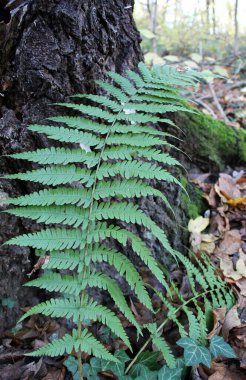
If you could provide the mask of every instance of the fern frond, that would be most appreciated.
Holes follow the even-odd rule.
[[[175,183],[185,190],[181,183],[173,176],[165,170],[159,166],[150,163],[133,160],[129,162],[122,162],[102,164],[99,169],[96,177],[100,180],[104,178],[113,177],[117,175],[121,175],[123,177],[127,179],[134,177],[142,179],[154,179],[166,181]]]
[[[87,152],[81,149],[56,148],[52,147],[51,148],[37,149],[39,150],[20,153],[9,155],[9,157],[25,160],[42,164],[48,164],[65,165],[71,163],[83,163],[90,167],[95,166],[98,162],[98,156],[93,152]]]
[[[176,360],[171,350],[171,349],[166,341],[161,335],[161,333],[157,331],[157,324],[154,323],[146,325],[147,328],[151,334],[151,338],[154,344],[160,352],[161,352],[166,363],[169,368],[175,368],[176,366]]]
[[[129,97],[126,93],[119,88],[109,83],[104,82],[100,80],[97,80],[95,81],[99,86],[101,88],[113,97],[115,98],[122,103],[124,103],[128,101]]]
[[[48,273],[50,274],[45,274],[40,277],[30,281],[29,281],[24,284],[29,287],[32,286],[47,290],[47,291],[52,292],[66,293],[67,294],[78,296],[81,290],[87,286],[87,281],[80,282],[77,275],[63,275],[59,273]]]
[[[116,123],[115,125],[109,128],[109,125],[102,124],[91,120],[78,117],[65,117],[59,116],[61,117],[52,117],[48,119],[55,122],[67,124],[70,128],[74,128],[79,130],[90,131],[102,135],[106,135],[110,129],[111,133],[119,133],[126,134],[130,132],[133,133],[145,133],[162,136],[172,136],[168,134],[168,133],[156,130],[156,129],[145,126],[140,126],[135,124],[133,125],[128,125]],[[175,124],[173,122],[169,121],[170,126]],[[168,120],[165,122],[168,123]]]
[[[90,265],[91,263],[104,262],[112,266],[118,271],[121,276],[125,276],[127,282],[138,298],[141,303],[145,305],[148,309],[152,310],[151,300],[145,287],[142,279],[135,267],[127,257],[114,249],[101,245],[96,244],[88,247],[88,255],[86,259],[86,265]],[[46,261],[42,267],[45,269],[68,269],[73,270],[77,267],[78,273],[81,273],[84,268],[80,259],[80,252],[69,250],[64,252],[56,251],[52,251],[48,257],[46,257]],[[42,252],[38,255],[46,256],[46,252]]]
[[[0,201],[3,203],[24,206],[45,206],[54,204],[56,205],[73,204],[82,205],[84,206],[89,204],[91,200],[91,195],[87,189],[67,188],[62,187],[57,189],[47,189],[27,195],[14,198],[9,198]],[[93,199],[98,200],[111,197],[121,197],[132,198],[134,197],[139,198],[145,196],[153,196],[160,197],[168,206],[169,204],[166,197],[158,190],[140,180],[116,180],[102,183],[98,183],[97,187],[93,195]]]
[[[140,326],[139,325],[136,321],[134,316],[126,301],[122,291],[115,280],[104,274],[99,272],[92,274],[89,277],[84,280],[85,284],[82,283],[82,287],[86,285],[90,287],[97,287],[101,289],[107,290],[117,306],[127,319],[131,322],[133,326],[135,326],[139,333],[142,335]]]
[[[31,125],[27,128],[34,132],[44,134],[51,139],[63,142],[78,143],[82,143],[90,147],[95,147],[99,149],[103,146],[103,141],[97,136],[91,133],[87,132],[83,132],[76,130],[62,127],[43,125]]]
[[[135,267],[127,257],[114,249],[112,249],[102,245],[96,245],[89,247],[87,261],[85,262],[89,265],[91,261],[94,263],[103,261],[113,266],[118,271],[121,276],[125,275],[127,282],[131,288],[135,293],[141,303],[147,307],[148,309],[153,310],[152,307],[151,300],[145,287],[142,279]]]
[[[125,93],[131,96],[136,93],[136,89],[128,79],[114,72],[110,71],[109,73],[108,71],[108,76],[112,78],[117,85],[119,85]]]
[[[195,113],[195,111],[186,108],[181,106],[171,105],[161,105],[153,103],[148,104],[136,103],[129,103],[125,105],[126,109],[128,109],[138,111],[143,111],[146,113],[159,113],[163,114],[168,112],[168,113],[172,112],[183,111],[193,113]]]
[[[118,317],[109,309],[102,305],[98,305],[96,301],[86,299],[82,305],[79,297],[75,298],[64,299],[60,298],[56,299],[53,298],[47,301],[33,307],[21,317],[20,321],[32,315],[38,314],[42,314],[48,316],[59,318],[63,318],[65,317],[71,319],[77,323],[79,319],[83,320],[87,320],[98,321],[102,323],[111,329],[113,333],[117,336],[130,348],[131,346],[128,338],[126,334]]]
[[[16,179],[24,181],[30,181],[53,186],[79,181],[80,183],[84,183],[88,186],[92,184],[94,180],[94,178],[89,170],[81,168],[79,168],[74,165],[69,165],[65,166],[51,166],[44,168],[17,174],[7,175],[1,178],[8,179]]]
[[[25,354],[28,356],[51,356],[51,357],[64,355],[65,353],[70,354],[73,350],[77,352],[81,351],[93,356],[114,362],[118,362],[117,358],[111,354],[109,352],[88,330],[89,329],[84,329],[82,332],[80,337],[78,337],[77,333],[74,329],[72,335],[68,334],[64,335],[64,337],[56,340],[50,343],[31,353]]]
[[[66,270],[68,269],[72,271],[76,268],[78,273],[82,272],[84,268],[84,264],[81,260],[81,255],[79,251],[77,250],[52,251],[47,256],[47,252],[42,250],[37,250],[36,255],[40,256],[45,257],[44,263],[42,266],[43,269],[55,269]]]
[[[88,298],[88,290],[93,287],[106,290],[120,311],[141,334],[141,330],[120,288],[114,279],[97,270],[98,264],[103,262],[112,267],[122,276],[143,305],[153,311],[151,301],[142,278],[130,259],[120,252],[121,247],[128,246],[165,288],[167,295],[162,298],[167,308],[167,319],[177,325],[181,337],[189,333],[175,313],[180,309],[186,317],[190,337],[202,341],[206,335],[206,318],[211,308],[221,304],[229,304],[231,298],[206,261],[197,267],[187,258],[172,248],[164,231],[133,202],[129,198],[160,197],[166,206],[170,207],[167,198],[158,190],[149,184],[150,180],[166,181],[177,184],[185,191],[181,183],[163,167],[181,164],[161,148],[178,149],[167,141],[172,135],[156,128],[156,122],[176,126],[172,121],[163,117],[166,112],[195,112],[181,96],[182,87],[195,85],[200,76],[193,72],[182,73],[173,68],[157,66],[150,70],[141,62],[138,73],[129,70],[126,78],[112,71],[108,75],[112,83],[97,82],[106,95],[76,94],[77,98],[90,104],[56,103],[62,107],[78,111],[82,116],[58,116],[49,118],[50,125],[30,125],[29,130],[47,135],[50,139],[77,145],[76,147],[55,147],[9,155],[16,159],[26,160],[48,166],[23,173],[9,175],[3,178],[31,181],[45,185],[58,186],[15,198],[5,199],[3,203],[19,206],[8,210],[10,214],[33,219],[39,222],[58,226],[15,237],[5,243],[38,249],[37,255],[44,257],[43,268],[47,270],[41,277],[31,280],[25,285],[62,293],[64,298],[53,298],[30,309],[22,318],[38,313],[55,317],[72,318],[78,325],[78,330],[37,350],[33,355],[61,355],[75,351],[81,356],[81,351],[111,361],[118,361],[83,326],[85,320],[95,320],[106,325],[130,347],[130,343],[119,318],[112,311]],[[169,287],[170,279],[165,277],[162,269],[143,240],[128,229],[129,224],[138,225],[149,231],[174,258],[185,267],[193,295],[192,310],[175,285]],[[175,368],[175,359],[166,341],[161,336],[156,325],[148,325],[154,343],[162,352],[169,366]],[[170,300],[174,291],[178,299],[178,307],[173,306]],[[200,300],[204,300],[206,311],[201,310]],[[211,294],[211,302],[206,300],[205,293]],[[204,293],[199,300],[200,288]],[[69,274],[63,274],[63,270],[70,270]],[[117,226],[119,220],[125,227]],[[118,249],[111,249],[112,242]]]

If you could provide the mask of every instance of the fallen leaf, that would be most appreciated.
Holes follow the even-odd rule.
[[[214,325],[212,330],[211,331],[208,335],[207,338],[210,339],[215,335],[219,335],[220,332],[222,328],[222,326],[224,322],[227,310],[227,308],[218,308],[214,310],[213,311]]]
[[[208,194],[204,194],[203,196],[207,201],[209,205],[210,206],[214,208],[218,207],[217,206],[218,201],[217,200],[218,197],[216,192],[214,186],[213,186]]]
[[[41,379],[43,380],[63,380],[65,379],[66,371],[65,367],[61,368],[63,369],[58,369],[50,370],[46,376]]]
[[[238,189],[234,179],[230,176],[226,174],[221,174],[217,183],[215,186],[215,190],[222,199],[222,201],[226,202],[231,199],[234,199],[241,198],[241,191]]]
[[[237,371],[233,371],[229,368],[226,367],[221,365],[217,368],[215,373],[208,377],[208,380],[245,380],[245,378],[243,374],[241,372]]]
[[[236,282],[237,287],[240,289],[240,294],[245,297],[246,297],[246,279],[240,279],[240,280]]]
[[[234,270],[233,263],[230,258],[224,257],[220,259],[220,267],[222,270],[225,277],[227,277],[231,278],[236,281],[242,278],[242,275],[238,272]]]
[[[231,330],[235,327],[241,326],[241,324],[240,317],[239,319],[237,308],[238,310],[238,305],[236,305],[228,311],[225,317],[225,319],[222,328],[222,334],[225,341],[227,341],[229,336],[230,330]]]
[[[241,235],[239,231],[234,229],[235,230],[226,231],[223,239],[219,245],[216,249],[216,253],[219,257],[223,257],[225,255],[234,255],[232,254],[238,253],[242,245]]]
[[[235,207],[242,204],[246,204],[246,198],[244,197],[240,197],[242,198],[231,199],[227,200],[227,202],[230,206]]]
[[[201,216],[200,216],[195,219],[191,219],[189,222],[188,227],[189,232],[194,233],[199,233],[206,229],[206,228],[209,224],[209,218],[205,218]]]
[[[236,269],[237,271],[241,276],[246,277],[246,266],[244,261],[243,258],[239,258],[236,263]]]

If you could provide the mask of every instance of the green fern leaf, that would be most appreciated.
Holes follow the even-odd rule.
[[[42,184],[55,186],[57,185],[75,182],[86,183],[88,186],[93,183],[94,179],[91,174],[91,172],[86,169],[78,168],[74,165],[69,165],[65,166],[52,166],[41,169],[25,172],[27,173],[14,174],[1,177],[7,179],[16,179],[24,181],[28,181],[37,182]]]
[[[71,353],[74,349],[76,352],[81,351],[99,358],[101,358],[115,362],[118,362],[118,359],[108,352],[108,350],[90,333],[89,333],[87,329],[84,329],[80,337],[77,336],[77,333],[74,329],[72,335],[67,334],[62,338],[54,341],[31,353],[26,354],[26,356],[44,356],[44,355],[53,357]]]
[[[31,125],[27,128],[31,131],[47,135],[51,139],[60,141],[64,142],[77,143],[82,143],[88,147],[92,147],[101,148],[103,145],[103,140],[96,136],[91,133],[87,132],[87,133],[75,130],[62,127],[43,125]]]
[[[167,364],[169,368],[175,368],[176,366],[176,360],[171,350],[171,349],[165,340],[157,330],[157,325],[154,323],[146,325],[146,326],[150,333],[151,333],[151,337],[153,342],[158,349],[162,353],[163,357]]]
[[[113,312],[104,306],[98,304],[93,300],[87,300],[81,307],[81,302],[79,297],[75,298],[65,299],[51,299],[38,305],[31,308],[28,312],[24,314],[20,320],[21,321],[30,316],[36,314],[40,313],[44,315],[59,318],[65,317],[68,319],[72,318],[74,322],[77,322],[79,318],[82,320],[89,320],[100,321],[111,329],[113,333],[123,340],[126,345],[130,348],[131,346],[128,338],[124,330],[120,321]]]

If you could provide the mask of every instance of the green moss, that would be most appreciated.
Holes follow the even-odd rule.
[[[214,165],[220,169],[224,167],[226,163],[235,162],[246,162],[246,131],[242,129],[237,129],[227,125],[220,121],[216,120],[200,112],[196,114],[181,114],[178,124],[185,134],[185,140],[187,143],[187,149],[185,149],[188,153],[197,160],[205,163]]]
[[[187,191],[188,195],[186,193],[182,192],[181,197],[181,206],[184,210],[186,214],[188,219],[194,219],[200,215],[201,215],[204,209],[204,203],[202,195],[203,195],[202,191],[197,188],[188,181],[186,177],[182,176],[181,175],[180,180],[180,181]]]

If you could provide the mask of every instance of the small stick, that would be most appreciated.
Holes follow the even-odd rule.
[[[222,117],[225,122],[229,123],[229,121],[220,103],[219,102],[218,98],[215,92],[212,84],[208,82],[208,84],[209,88],[214,100],[216,106],[220,113]]]

